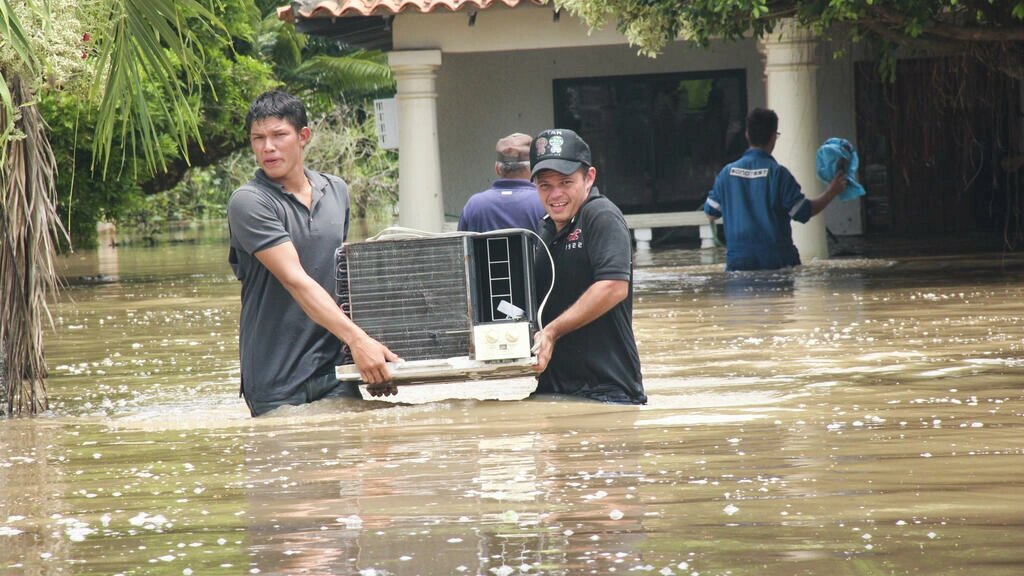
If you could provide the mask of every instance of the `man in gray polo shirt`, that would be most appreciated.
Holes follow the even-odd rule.
[[[281,406],[302,404],[328,397],[361,397],[357,384],[338,382],[334,368],[341,360],[341,342],[346,342],[361,377],[373,396],[395,394],[386,362],[398,360],[397,355],[365,333],[343,313],[330,294],[334,281],[334,252],[346,238],[349,221],[348,185],[336,176],[310,170],[304,167],[303,153],[311,134],[304,105],[297,98],[279,91],[270,91],[255,98],[246,117],[246,128],[259,169],[250,181],[233,192],[228,205],[230,240],[229,263],[242,285],[242,308],[240,322],[241,391],[254,417]]]

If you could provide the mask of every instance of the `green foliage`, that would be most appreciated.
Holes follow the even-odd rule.
[[[643,54],[654,56],[661,52],[666,44],[681,36],[701,46],[707,46],[712,37],[722,37],[728,39],[738,39],[749,32],[760,35],[771,31],[775,20],[770,16],[765,0],[699,0],[695,2],[685,2],[673,0],[555,0],[555,5],[581,17],[591,28],[602,28],[610,22],[615,23],[628,40]]]
[[[136,179],[138,159],[128,156],[124,161],[134,169],[108,174],[105,179],[96,176],[91,166],[95,134],[93,128],[98,110],[96,106],[83,106],[81,99],[72,94],[52,92],[40,96],[38,106],[49,127],[49,133],[58,167],[57,185],[58,197],[58,213],[75,246],[93,246],[96,235],[95,225],[98,221],[116,219],[121,206],[142,193]],[[120,140],[112,142],[112,149],[120,150]]]
[[[124,205],[116,220],[120,229],[128,234],[121,239],[139,238],[147,242],[153,241],[173,225],[188,222],[219,220],[226,218],[226,205],[231,192],[251,178],[256,167],[251,152],[247,148],[236,151],[209,166],[189,170],[185,177],[172,188],[159,193],[136,197]]]
[[[229,162],[223,162],[209,167],[192,170],[171,190],[155,194],[134,196],[130,201],[122,204],[118,217],[114,219],[127,234],[120,237],[120,241],[131,241],[136,238],[146,242],[154,242],[158,236],[175,224],[185,222],[200,222],[224,219],[227,200],[232,190],[245,179],[223,169]]]
[[[329,40],[299,34],[292,25],[280,21],[276,16],[276,11],[271,11],[263,18],[257,37],[256,49],[265,61],[273,66],[275,75],[284,85],[285,89],[303,100],[312,115],[327,114],[340,105],[358,105],[372,98],[393,94],[394,83],[384,52],[345,48]]]
[[[397,155],[378,146],[374,116],[357,107],[342,106],[315,123],[313,127],[313,136],[306,153],[306,162],[309,167],[341,176],[349,184],[351,216],[378,222],[391,221],[398,198],[398,182]]]
[[[77,248],[94,245],[96,221],[107,220],[151,234],[169,221],[215,217],[217,212],[216,181],[229,191],[252,175],[252,163],[242,125],[251,100],[258,94],[279,85],[305,99],[312,117],[323,116],[345,102],[361,103],[374,96],[393,93],[393,82],[382,52],[346,51],[331,43],[302,36],[275,17],[276,2],[253,3],[249,0],[221,0],[211,4],[212,13],[196,10],[182,14],[194,36],[186,45],[196,53],[189,61],[165,47],[170,65],[180,75],[201,64],[201,79],[183,87],[184,117],[169,117],[166,112],[173,99],[163,96],[166,86],[138,67],[141,77],[127,96],[145,104],[136,115],[136,124],[112,124],[109,115],[121,112],[115,107],[101,107],[96,99],[63,91],[46,91],[41,97],[41,107],[51,129],[51,139],[59,167],[59,212]],[[88,65],[96,66],[107,44],[92,38],[87,44]],[[136,130],[139,117],[149,119],[148,139]],[[246,170],[235,179],[232,168],[240,164],[239,154],[246,157]],[[191,123],[202,133],[186,132],[182,139],[182,122]],[[123,0],[99,3],[109,11],[123,4]],[[228,168],[203,168],[224,161]],[[109,142],[100,148],[96,139],[109,137]],[[92,29],[92,34],[109,34],[101,27]],[[213,26],[205,18],[211,13],[216,19]],[[111,26],[112,33],[128,29]],[[62,4],[78,0],[51,0]]]
[[[27,83],[31,92],[36,93],[42,86],[55,87],[65,90],[82,89],[93,72],[91,64],[82,57],[86,44],[82,19],[89,16],[88,10],[75,0],[50,0],[44,3],[28,0],[16,1],[0,0],[0,105],[8,118],[15,118],[19,115],[9,85],[15,77]],[[0,128],[0,160],[6,153],[9,139],[24,137],[15,130],[15,122],[6,122]],[[58,10],[64,15],[58,23],[50,17],[50,10]]]
[[[94,24],[97,28],[93,54],[96,59],[96,69],[106,71],[103,81],[94,84],[94,92],[100,99],[94,144],[94,163],[102,166],[104,174],[111,158],[112,142],[120,135],[123,152],[141,156],[151,170],[164,166],[169,147],[187,155],[190,139],[199,139],[199,117],[187,98],[204,81],[203,63],[204,47],[194,32],[220,26],[216,16],[196,0],[117,0],[105,3]]]
[[[302,35],[276,17],[276,2],[249,4],[255,13],[240,23],[225,16],[223,20],[233,35],[235,51],[246,51],[247,57],[236,55],[230,65],[222,63],[208,65],[209,83],[218,89],[218,106],[205,101],[201,104],[210,121],[204,120],[204,142],[224,142],[229,154],[216,156],[214,165],[193,167],[172,189],[145,197],[128,197],[117,211],[107,210],[124,230],[129,229],[148,238],[158,235],[168,223],[222,217],[229,193],[250,178],[255,168],[242,128],[250,100],[275,84],[301,98],[309,110],[315,139],[307,150],[307,165],[342,176],[349,184],[353,217],[390,221],[397,198],[397,154],[378,149],[372,116],[365,112],[372,98],[393,94],[394,82],[383,52],[345,49],[335,43]],[[220,57],[208,50],[207,59]],[[250,33],[242,33],[248,23]]]
[[[306,150],[305,163],[312,169],[335,174],[343,178],[349,186],[351,216],[377,223],[391,224],[397,199],[398,179],[396,153],[378,148],[374,116],[359,107],[341,106],[311,121],[312,139]],[[124,206],[117,216],[119,228],[130,235],[150,240],[167,230],[168,225],[185,221],[205,221],[225,218],[226,205],[231,192],[250,179],[256,168],[251,151],[247,147],[211,166],[192,170],[173,190],[138,198]]]
[[[747,36],[762,37],[772,32],[781,19],[793,17],[801,26],[821,32],[829,32],[837,23],[853,29],[853,38],[867,38],[884,46],[894,45],[910,49],[946,53],[956,52],[975,55],[990,65],[1019,78],[1024,77],[1024,0],[967,2],[951,0],[765,0],[555,0],[555,5],[580,17],[592,28],[601,28],[612,21],[641,53],[653,56],[661,52],[666,45],[679,37],[705,47],[712,38],[734,40]]]
[[[259,24],[259,15],[247,0],[220,1],[217,14],[229,33],[223,37],[219,29],[198,26],[196,39],[204,46],[205,83],[196,85],[194,92],[186,96],[187,107],[202,126],[202,142],[190,138],[184,151],[177,147],[177,141],[169,136],[176,128],[159,111],[167,104],[160,95],[162,86],[145,76],[139,86],[146,100],[146,111],[157,134],[153,146],[164,160],[163,168],[177,170],[168,172],[152,166],[129,132],[115,131],[107,145],[109,156],[117,161],[108,170],[97,170],[95,157],[98,119],[103,112],[96,101],[65,91],[45,91],[40,97],[40,108],[50,127],[50,138],[58,164],[59,212],[75,247],[87,247],[95,244],[95,226],[98,221],[122,222],[146,206],[146,195],[175,184],[189,166],[184,157],[188,152],[191,164],[209,164],[246,145],[247,140],[240,129],[249,103],[256,94],[276,85],[269,65],[254,56],[238,52],[235,46],[250,46]]]
[[[5,1],[0,3],[0,38],[4,39],[2,50],[10,54],[0,53],[0,70],[5,71],[5,76],[15,73],[25,75],[30,77],[37,76],[40,63],[35,51],[40,47],[32,43],[22,22],[28,16],[33,16],[39,13],[30,1],[18,6]],[[10,103],[10,93],[5,80],[2,84],[6,95],[5,101]],[[21,15],[15,10],[20,7],[23,8]]]

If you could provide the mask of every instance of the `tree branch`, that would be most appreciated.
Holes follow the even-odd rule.
[[[945,21],[938,25],[923,27],[921,31],[922,35],[936,36],[940,38],[969,42],[1003,43],[1008,42],[1024,42],[1024,25],[997,26],[994,21],[992,26],[988,27],[968,26]],[[884,6],[876,4],[868,9],[877,15],[879,19],[898,27],[903,28],[907,27],[907,19],[902,15]],[[911,37],[908,33],[904,35]]]
[[[946,55],[961,54],[966,51],[966,46],[959,43],[943,42],[929,39],[912,37],[901,31],[895,30],[885,23],[868,19],[861,19],[857,24],[883,39],[895,44],[919,51],[937,55]]]

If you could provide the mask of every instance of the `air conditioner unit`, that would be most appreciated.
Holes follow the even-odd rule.
[[[367,334],[389,347],[405,361],[392,368],[392,376],[399,384],[470,378],[476,379],[526,374],[535,361],[531,353],[532,338],[538,327],[538,298],[534,287],[533,257],[537,244],[536,236],[525,230],[506,230],[494,233],[449,235],[377,240],[344,244],[336,253],[336,294],[340,306]],[[359,379],[354,364],[338,366],[339,379]]]

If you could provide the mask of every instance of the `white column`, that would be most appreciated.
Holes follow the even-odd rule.
[[[815,154],[819,146],[818,101],[816,86],[818,41],[811,31],[798,28],[794,20],[783,20],[773,33],[762,40],[760,47],[765,56],[766,92],[767,106],[778,114],[780,135],[773,153],[776,160],[788,168],[800,184],[805,195],[812,198],[824,191],[816,179]],[[794,242],[804,263],[816,258],[828,258],[827,237],[825,227],[824,215],[818,215],[804,224],[792,222]]]
[[[399,122],[399,226],[440,233],[444,222],[444,217],[437,124],[436,70],[441,66],[441,52],[437,50],[389,52],[388,60],[397,84],[396,98]]]

